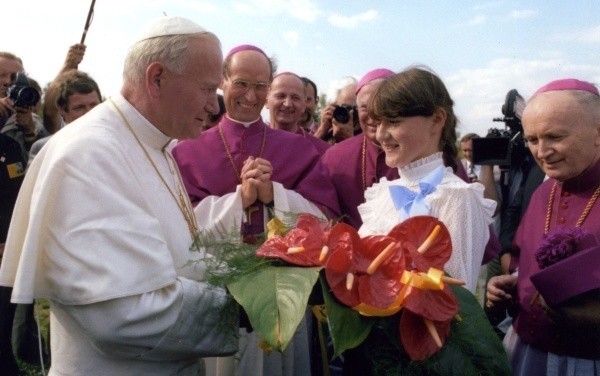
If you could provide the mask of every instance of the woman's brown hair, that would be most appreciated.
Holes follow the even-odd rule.
[[[383,81],[369,100],[368,107],[369,116],[376,120],[387,118],[422,116],[431,116],[439,109],[443,109],[447,115],[439,143],[439,150],[443,152],[444,165],[452,167],[456,173],[457,167],[456,162],[457,150],[456,143],[457,139],[456,128],[458,121],[453,111],[453,102],[442,80],[427,67],[411,67],[390,77]]]

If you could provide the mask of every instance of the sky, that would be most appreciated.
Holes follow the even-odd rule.
[[[166,15],[190,18],[218,36],[225,54],[239,44],[254,44],[276,59],[280,71],[291,71],[316,81],[319,92],[332,99],[336,90],[348,76],[359,78],[372,69],[387,68],[397,72],[411,65],[426,65],[442,78],[455,102],[455,111],[460,120],[459,133],[475,132],[483,136],[492,128],[503,128],[505,124],[491,121],[502,116],[501,107],[509,90],[516,89],[526,100],[542,85],[557,78],[577,78],[600,84],[600,0],[538,0],[458,1],[424,0],[414,1],[386,0],[96,0],[93,20],[86,37],[87,52],[79,68],[88,73],[98,82],[105,98],[118,93],[121,86],[123,61],[128,48],[149,22]],[[91,0],[23,0],[2,2],[3,19],[0,51],[9,51],[22,58],[27,73],[44,86],[53,79],[61,67],[69,47],[80,41]]]

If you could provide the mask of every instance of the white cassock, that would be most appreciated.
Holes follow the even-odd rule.
[[[248,334],[246,329],[240,329],[239,351],[235,356],[206,359],[206,367],[207,375],[218,376],[310,376],[311,370],[309,347],[309,341],[311,329],[309,324],[312,314],[309,309],[283,354],[275,351],[268,353],[263,351],[259,346],[260,338],[253,332]],[[231,234],[231,229],[239,229],[246,215],[242,205],[241,192],[241,185],[237,185],[235,192],[220,196],[208,196],[198,203],[194,210],[201,229],[216,234],[224,232]],[[275,213],[309,213],[321,218],[327,218],[318,207],[294,191],[285,189],[280,183],[273,182]],[[278,217],[290,228],[296,223],[287,221],[292,217],[283,215]],[[268,221],[267,210],[264,214],[265,229]]]
[[[105,102],[52,137],[35,159],[27,174],[15,207],[0,273],[0,285],[14,286],[12,302],[29,303],[38,298],[49,299],[51,308],[51,342],[52,364],[50,375],[144,375],[199,374],[203,369],[202,357],[234,354],[237,349],[237,312],[226,290],[203,283],[204,271],[201,262],[194,266],[183,266],[190,260],[205,257],[201,252],[189,252],[192,237],[181,207],[173,196],[182,185],[169,153],[165,148],[171,140],[151,124],[120,95]]]

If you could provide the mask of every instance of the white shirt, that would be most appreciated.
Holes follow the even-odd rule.
[[[425,197],[425,202],[430,206],[430,215],[436,217],[446,225],[451,236],[453,250],[450,258],[444,269],[453,277],[464,280],[469,291],[475,291],[478,276],[485,247],[489,238],[489,227],[496,204],[493,200],[483,198],[483,186],[479,183],[468,184],[453,174],[451,168],[446,168],[443,179],[434,192]],[[400,178],[392,181],[383,178],[380,182],[367,189],[365,193],[366,202],[360,205],[358,209],[363,221],[363,226],[358,230],[361,237],[373,234],[387,234],[395,225],[399,223],[400,213],[395,207],[388,189],[393,185],[403,186],[417,192],[419,181],[436,168],[443,165],[442,153],[438,153],[414,162],[404,167],[399,170]]]

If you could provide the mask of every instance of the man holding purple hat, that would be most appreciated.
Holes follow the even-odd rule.
[[[339,216],[339,208],[335,191],[320,161],[320,155],[310,142],[303,137],[286,131],[271,128],[264,123],[261,114],[275,71],[275,63],[259,48],[252,45],[244,45],[233,48],[224,60],[222,85],[226,114],[218,125],[204,132],[196,139],[183,141],[176,146],[173,153],[191,201],[196,205],[196,212],[205,213],[204,207],[210,208],[210,214],[199,219],[201,228],[217,233],[224,230],[239,229],[246,242],[253,242],[255,235],[264,234],[270,215],[275,214],[286,222],[291,217],[281,213],[310,213],[322,218]],[[233,358],[220,359],[208,364],[210,374],[221,375],[310,375],[308,332],[306,325],[302,325],[284,352],[265,353],[259,346],[259,338],[253,333],[246,333],[245,328],[240,331],[240,352]]]
[[[535,192],[515,236],[514,245],[519,256],[513,261],[516,268],[512,275],[498,276],[491,279],[488,285],[487,307],[496,305],[513,306],[518,310],[518,314],[504,341],[510,352],[514,374],[525,375],[598,375],[600,371],[600,223],[600,203],[596,202],[600,194],[600,97],[598,88],[591,83],[574,79],[561,79],[549,83],[538,90],[529,101],[523,113],[524,136],[535,159],[549,178]]]

